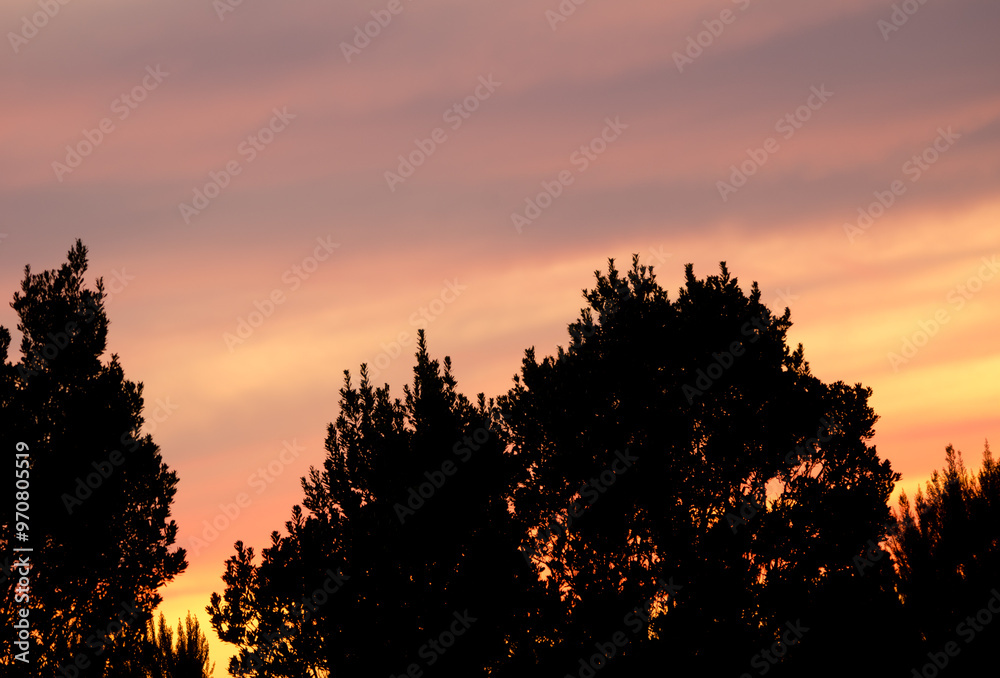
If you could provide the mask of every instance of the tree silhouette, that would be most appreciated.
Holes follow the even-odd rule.
[[[899,509],[900,530],[889,545],[898,567],[900,586],[910,621],[925,640],[920,661],[927,661],[926,652],[939,653],[952,641],[961,649],[957,657],[949,657],[948,673],[964,672],[968,675],[987,675],[996,667],[996,649],[1000,631],[992,624],[983,622],[988,614],[976,619],[977,613],[991,605],[994,611],[1000,611],[1000,594],[993,600],[1000,583],[1000,471],[986,443],[984,450],[982,466],[977,474],[966,471],[961,452],[947,445],[944,471],[934,472],[923,493],[919,489],[912,507],[905,493],[901,493]]]
[[[158,622],[155,626],[152,620],[148,622],[145,639],[148,644],[147,670],[149,678],[209,678],[214,670],[214,664],[210,663],[208,641],[201,631],[197,618],[192,616],[189,611],[183,623],[178,620],[175,642],[174,631],[167,625],[164,615],[160,614]]]
[[[884,539],[891,515],[886,504],[898,475],[866,444],[877,416],[866,403],[871,391],[859,385],[825,384],[811,374],[801,346],[791,351],[785,342],[790,313],[775,317],[761,301],[756,283],[747,297],[722,263],[720,275],[697,280],[690,265],[678,300],[672,302],[637,256],[624,278],[610,261],[607,276],[595,271],[597,286],[584,294],[589,306],[569,329],[570,347],[539,363],[529,349],[514,387],[499,403],[518,469],[513,500],[515,513],[533,527],[524,546],[562,592],[565,619],[561,671],[582,676],[598,645],[622,632],[629,643],[601,668],[602,676],[633,675],[645,670],[722,673],[758,672],[752,658],[772,644],[787,625],[800,619],[810,634],[782,660],[759,659],[763,671],[785,667],[797,675],[818,675],[831,666],[829,647],[856,640],[872,623],[858,618],[859,605],[877,603],[885,613],[898,613],[887,565],[860,574],[851,560]],[[648,626],[632,615],[637,605],[653,614]]]
[[[176,637],[173,629],[168,626],[162,612],[157,620],[151,618],[141,629],[135,642],[128,646],[128,651],[115,653],[105,667],[106,675],[118,678],[209,678],[213,674],[214,666],[209,659],[208,640],[201,631],[198,620],[189,613],[183,623],[178,619]]]
[[[229,668],[237,676],[289,676],[330,674],[340,676],[401,675],[412,665],[444,675],[498,675],[535,664],[537,650],[546,630],[539,616],[543,592],[533,569],[516,550],[520,539],[509,511],[508,459],[494,429],[490,404],[480,395],[477,406],[457,392],[448,357],[442,366],[429,357],[421,330],[412,388],[404,387],[404,399],[391,399],[388,385],[374,389],[362,364],[360,386],[355,388],[346,372],[337,421],[328,428],[326,461],[303,479],[305,513],[296,505],[284,538],[275,533],[258,566],[250,549],[236,544],[236,554],[227,561],[225,594],[214,594],[208,609],[220,638],[241,648]]]
[[[114,667],[129,662],[151,609],[161,600],[157,590],[186,567],[183,549],[172,550],[177,528],[168,516],[178,477],[162,461],[159,450],[149,435],[142,435],[142,386],[126,380],[116,354],[104,364],[108,324],[104,309],[104,288],[100,278],[93,290],[84,287],[88,251],[78,240],[60,269],[34,274],[26,266],[24,280],[11,305],[20,318],[21,358],[16,366],[6,361],[9,332],[0,331],[0,355],[3,359],[0,389],[0,446],[9,452],[20,441],[30,449],[30,502],[29,541],[32,551],[30,615],[33,647],[29,666],[15,661],[6,652],[0,660],[6,673],[25,669],[30,676],[45,678],[57,675],[57,667],[73,664],[79,676],[116,675]],[[0,504],[0,553],[11,554],[14,525],[13,502]],[[15,607],[11,581],[4,584],[0,616],[5,629],[13,626]]]
[[[511,389],[494,403],[480,394],[475,405],[458,392],[450,361],[431,361],[421,330],[413,382],[399,400],[370,382],[365,364],[357,388],[346,372],[337,420],[328,427],[325,461],[303,478],[304,499],[259,555],[239,541],[222,577],[226,587],[207,607],[218,636],[240,650],[229,666],[236,677],[409,675],[572,676],[583,678],[655,674],[702,675],[838,676],[863,671],[909,678],[955,627],[951,616],[975,603],[996,570],[998,472],[988,452],[976,483],[949,457],[949,470],[918,503],[919,520],[906,509],[898,525],[887,504],[898,476],[869,443],[877,417],[867,402],[872,391],[859,384],[825,383],[812,374],[801,347],[789,348],[790,310],[776,316],[762,303],[756,283],[746,295],[722,263],[720,275],[697,279],[690,264],[677,301],[672,301],[637,256],[623,277],[610,260],[607,274],[598,273],[579,320],[569,326],[570,346],[539,362],[530,348]],[[961,658],[980,671],[971,648]]]
[[[207,609],[217,636],[239,649],[228,668],[234,676],[304,678],[388,675],[609,678],[642,674],[816,676],[855,674],[981,676],[995,669],[1000,591],[1000,470],[986,444],[981,470],[970,474],[954,448],[912,505],[904,492],[895,518],[886,504],[899,477],[869,443],[876,420],[865,386],[822,382],[810,372],[802,346],[788,347],[789,309],[778,317],[761,302],[756,282],[747,296],[723,264],[719,275],[698,279],[687,265],[684,285],[673,302],[637,256],[623,276],[610,260],[569,331],[570,346],[539,362],[529,348],[512,388],[495,401],[461,395],[449,358],[432,360],[420,330],[413,382],[398,399],[371,383],[364,364],[356,387],[346,371],[336,421],[328,426],[325,459],[302,480],[303,500],[259,555],[239,541]],[[130,678],[207,678],[212,672],[206,639],[191,613],[175,630],[150,614],[160,601],[158,589],[187,567],[169,511],[178,480],[143,427],[143,386],[126,380],[116,354],[104,362],[108,328],[102,280],[86,289],[87,251],[78,240],[62,267],[35,275],[28,267],[12,306],[20,318],[20,361],[10,363],[11,333],[0,326],[0,447],[27,451],[30,521],[15,517],[13,502],[0,503],[0,623],[13,628],[18,608],[9,555],[19,545],[31,546],[31,664],[0,656],[0,675]]]

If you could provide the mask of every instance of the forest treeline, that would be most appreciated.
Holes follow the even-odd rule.
[[[207,608],[216,635],[237,649],[228,671],[240,677],[485,676],[608,678],[615,676],[983,676],[995,673],[1000,609],[1000,473],[986,445],[980,470],[967,472],[961,454],[948,447],[944,467],[917,497],[889,506],[898,475],[870,444],[877,418],[862,384],[825,383],[811,374],[802,346],[788,346],[789,309],[778,315],[762,303],[756,282],[746,294],[722,263],[719,274],[697,279],[690,264],[674,301],[636,256],[628,270],[597,271],[579,318],[569,325],[567,347],[541,359],[529,348],[508,392],[492,399],[461,394],[449,358],[433,359],[421,331],[411,383],[395,396],[362,365],[357,380],[345,370],[336,420],[327,427],[326,454],[302,481],[303,498],[260,550],[238,541]],[[8,361],[9,332],[0,328],[0,436],[5,450],[25,441],[30,448],[32,559],[30,612],[34,676],[198,676],[210,671],[201,631],[187,627],[176,651],[151,622],[161,588],[187,566],[169,510],[178,480],[150,436],[142,434],[142,386],[125,380],[116,356],[102,363],[107,331],[102,284],[85,289],[86,249],[78,242],[62,269],[26,276],[13,304],[23,336],[20,362]],[[13,553],[14,503],[0,505],[0,559]],[[16,622],[16,575],[3,582],[2,622],[10,630]],[[64,502],[95,472],[98,486],[79,502]],[[22,670],[11,651],[0,659],[4,676]]]

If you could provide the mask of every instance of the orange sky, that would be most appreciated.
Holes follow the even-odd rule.
[[[260,548],[302,496],[298,478],[322,460],[326,424],[335,418],[342,371],[368,361],[397,392],[410,378],[415,328],[426,327],[433,356],[451,355],[462,391],[503,393],[529,345],[551,354],[583,304],[580,293],[612,256],[623,265],[638,251],[674,297],[688,261],[705,277],[724,259],[747,290],[755,279],[772,308],[792,307],[792,343],[802,342],[817,377],[871,386],[879,420],[875,442],[911,490],[943,462],[945,444],[954,443],[976,467],[986,438],[1000,436],[1000,356],[995,347],[1000,278],[988,263],[1000,259],[1000,44],[994,38],[1000,7],[988,0],[928,2],[895,23],[888,0],[852,0],[821,5],[784,0],[586,2],[562,17],[558,0],[460,3],[453,0],[401,0],[399,13],[386,15],[389,1],[243,3],[219,14],[226,0],[166,3],[70,2],[42,22],[36,1],[8,0],[0,9],[8,50],[2,57],[0,283],[12,295],[28,262],[36,271],[59,265],[77,236],[91,249],[91,272],[110,286],[111,343],[130,379],[145,382],[150,429],[181,480],[173,511],[191,564],[166,590],[162,609],[173,622],[190,608],[201,616],[237,538]],[[243,491],[252,503],[215,541],[198,550],[190,541]],[[282,302],[231,352],[224,337],[275,292]],[[516,229],[511,217],[561,176],[572,178],[531,223]],[[844,232],[878,197],[891,204],[858,236]],[[344,50],[374,13],[388,23],[364,47]],[[890,364],[907,339],[923,343],[921,322],[928,339],[904,364]],[[386,178],[411,153],[421,164],[399,182]],[[230,652],[208,630],[219,676]],[[215,180],[210,199],[198,209],[194,193]],[[0,322],[13,330],[17,319],[4,304]],[[286,441],[302,447],[296,457],[279,456]],[[746,164],[751,174],[741,182],[730,166]],[[390,359],[403,332],[402,357]]]

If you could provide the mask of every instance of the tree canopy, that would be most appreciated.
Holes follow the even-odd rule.
[[[961,453],[949,445],[946,449],[944,470],[934,472],[924,491],[919,490],[912,505],[904,492],[900,498],[899,528],[890,541],[890,549],[898,566],[899,588],[909,614],[908,618],[933,653],[944,651],[948,643],[954,643],[962,651],[947,662],[949,672],[983,675],[996,667],[996,648],[1000,646],[1000,630],[989,621],[1000,612],[1000,471],[987,442],[984,447],[981,469],[976,473],[967,472]]]
[[[213,595],[208,609],[218,636],[240,648],[230,667],[235,676],[412,675],[425,671],[445,675],[633,675],[644,669],[818,676],[856,666],[857,656],[829,660],[837,647],[878,636],[900,648],[916,649],[915,631],[903,621],[891,563],[879,546],[895,531],[888,502],[898,476],[869,443],[877,417],[868,404],[871,391],[860,384],[824,383],[811,373],[802,347],[788,347],[789,309],[777,316],[761,302],[756,283],[746,295],[723,263],[719,274],[699,280],[688,265],[684,287],[672,302],[649,268],[634,258],[630,270],[620,274],[613,261],[584,295],[588,305],[568,328],[570,344],[540,362],[530,348],[511,389],[494,401],[479,395],[475,405],[458,391],[450,359],[432,360],[421,331],[412,385],[394,400],[387,385],[374,387],[363,364],[358,387],[346,371],[337,420],[328,427],[326,460],[303,480],[304,499],[256,562],[253,549],[240,542],[226,565],[225,592]],[[899,659],[883,654],[867,665],[895,676]]]
[[[160,598],[158,590],[186,568],[184,549],[173,548],[178,527],[169,517],[178,478],[162,459],[158,445],[142,431],[143,385],[126,380],[116,354],[104,363],[108,329],[102,280],[92,290],[84,286],[88,250],[78,240],[59,269],[33,274],[28,266],[12,305],[19,317],[20,359],[14,366],[7,361],[10,332],[0,327],[0,444],[8,455],[16,448],[28,454],[26,498],[30,519],[16,518],[14,501],[0,503],[0,553],[11,554],[14,545],[30,546],[30,624],[34,653],[28,666],[5,652],[0,659],[5,672],[25,671],[34,678],[60,675],[57,667],[72,666],[83,676],[103,676],[135,649],[138,636]],[[15,610],[14,578],[4,581],[0,618],[5,629],[14,628]],[[13,543],[16,522],[26,523],[27,541]]]
[[[786,341],[791,312],[775,315],[761,301],[756,283],[747,296],[722,263],[720,275],[697,279],[690,264],[679,297],[672,302],[637,256],[624,276],[611,261],[606,275],[595,271],[596,287],[584,293],[589,305],[569,328],[571,345],[539,363],[529,349],[518,380],[499,404],[519,469],[514,512],[541,531],[531,537],[532,546],[563,593],[565,644],[570,657],[590,657],[594,646],[621,630],[631,608],[640,601],[655,600],[655,613],[648,628],[636,629],[620,659],[603,670],[603,675],[625,675],[667,664],[680,670],[741,673],[758,650],[769,646],[787,623],[799,620],[814,631],[805,646],[853,636],[838,624],[861,603],[891,605],[889,589],[871,573],[863,581],[852,563],[870,541],[883,541],[890,514],[886,504],[898,476],[868,443],[876,417],[867,402],[871,389],[839,383],[825,384],[811,374],[801,346],[791,350]],[[785,665],[812,667],[804,650],[790,650]],[[665,596],[663,582],[673,582],[675,590]],[[718,652],[718,638],[725,638],[726,652]]]
[[[434,359],[420,330],[412,382],[394,397],[389,384],[375,385],[363,363],[358,382],[345,370],[336,417],[327,427],[326,455],[302,480],[302,500],[260,551],[238,540],[206,609],[217,637],[238,649],[227,669],[239,678],[347,678],[373,675],[604,678],[671,672],[680,675],[842,676],[863,670],[885,676],[986,675],[995,665],[1000,604],[1000,471],[986,444],[980,471],[967,472],[960,452],[947,446],[944,466],[911,501],[904,492],[895,514],[888,505],[899,476],[870,443],[877,418],[863,384],[825,383],[811,372],[802,346],[789,346],[790,309],[777,313],[762,303],[756,282],[746,293],[722,262],[719,273],[699,280],[689,264],[675,300],[635,256],[628,270],[597,271],[578,318],[568,325],[568,344],[540,360],[529,347],[508,391],[494,398],[461,394],[450,358]],[[0,659],[3,675],[127,678],[204,678],[213,672],[206,639],[192,615],[174,629],[152,618],[162,587],[187,567],[170,512],[178,480],[143,427],[143,386],[127,380],[116,354],[106,360],[108,326],[102,281],[86,288],[87,252],[79,240],[60,269],[26,275],[12,305],[20,320],[20,359],[10,362],[11,333],[0,326],[0,445],[20,453],[18,501],[30,502],[30,522],[16,515],[14,502],[0,504],[0,558],[13,553],[19,531],[30,545],[32,663],[23,666],[11,652]],[[16,583],[8,559],[0,576],[0,622],[14,627]]]
[[[421,331],[413,385],[404,389],[404,399],[391,399],[388,386],[374,388],[363,365],[358,387],[345,373],[340,414],[328,430],[326,461],[303,479],[305,513],[296,505],[283,537],[275,533],[257,565],[252,550],[239,543],[227,564],[225,594],[214,594],[208,609],[219,636],[240,648],[229,669],[237,676],[360,675],[405,674],[410,665],[432,666],[449,675],[485,675],[506,666],[513,646],[528,664],[544,628],[531,613],[542,605],[543,588],[530,564],[518,553],[519,534],[509,512],[508,459],[496,431],[492,406],[481,395],[476,405],[457,392],[447,357],[443,367],[430,357]]]

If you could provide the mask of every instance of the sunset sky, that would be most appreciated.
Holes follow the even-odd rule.
[[[181,479],[173,510],[190,565],[164,592],[163,610],[172,623],[192,609],[202,620],[221,677],[231,650],[211,632],[204,609],[237,539],[261,549],[302,498],[299,478],[323,460],[326,423],[335,419],[343,371],[367,362],[397,395],[411,378],[416,328],[426,327],[433,357],[451,356],[461,392],[494,396],[506,391],[527,347],[552,354],[584,303],[580,293],[612,256],[623,268],[637,252],[675,299],[686,262],[703,278],[725,261],[747,292],[756,280],[772,310],[792,309],[791,343],[801,343],[817,377],[872,386],[879,453],[904,475],[898,489],[912,490],[943,463],[945,446],[952,442],[977,467],[985,438],[1000,439],[1000,190],[1000,6],[993,0],[845,0],[817,4],[790,0],[561,1],[347,0],[336,2],[53,0],[7,0],[1,5],[0,110],[0,288],[10,301],[29,262],[35,272],[60,265],[78,236],[90,250],[90,282],[102,275],[109,290],[110,343],[129,379],[145,383],[147,427]],[[252,502],[213,542],[192,548],[192,541],[241,492]],[[3,303],[0,323],[14,331],[17,316]]]

